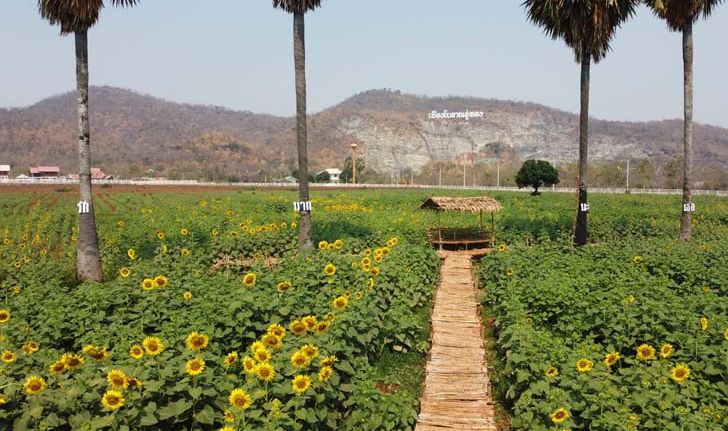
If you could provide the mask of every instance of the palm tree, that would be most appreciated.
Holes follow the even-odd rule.
[[[701,15],[706,18],[710,15],[712,11],[723,0],[646,0],[647,5],[654,11],[656,15],[665,20],[670,30],[682,32],[682,43],[684,74],[684,129],[683,190],[681,223],[679,236],[680,240],[687,241],[691,240],[692,222],[692,201],[693,153],[692,130],[693,106],[693,25]]]
[[[603,59],[609,50],[609,44],[620,25],[634,14],[638,0],[525,0],[522,5],[527,9],[529,19],[535,24],[543,28],[546,34],[554,39],[563,39],[569,47],[574,50],[576,61],[581,63],[581,99],[579,141],[578,194],[576,214],[573,227],[573,240],[575,245],[580,246],[587,242],[587,190],[588,168],[587,164],[588,146],[588,121],[590,74],[591,62],[597,63]]]
[[[322,0],[273,0],[273,6],[293,14],[293,37],[294,53],[296,100],[296,134],[299,169],[299,199],[304,202],[309,200],[307,142],[306,84],[305,65],[305,33],[304,14],[320,6]],[[310,211],[301,210],[299,224],[299,248],[304,249],[313,249],[313,242],[312,225]]]
[[[41,16],[49,21],[51,25],[60,25],[61,35],[75,34],[75,44],[77,88],[77,104],[79,131],[79,169],[80,201],[88,203],[88,212],[82,212],[79,206],[79,214],[76,264],[76,277],[79,282],[89,280],[101,282],[103,280],[91,185],[91,166],[88,94],[89,94],[88,43],[87,32],[98,20],[100,11],[104,6],[103,0],[38,0],[38,6]],[[132,6],[139,0],[110,0],[114,6]]]

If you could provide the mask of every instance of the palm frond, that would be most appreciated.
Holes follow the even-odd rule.
[[[60,25],[61,29],[61,34],[67,34],[87,30],[91,27],[98,21],[100,12],[104,5],[104,0],[38,0],[38,9],[42,17],[47,20],[53,25]],[[124,7],[136,5],[140,0],[111,0],[111,5]]]
[[[300,13],[304,14],[318,7],[320,7],[322,0],[273,0],[273,6],[276,8],[280,8],[284,10],[289,13]]]
[[[543,29],[548,36],[554,39],[563,39],[568,46],[574,50],[576,60],[580,61],[587,56],[591,57],[595,62],[599,62],[609,50],[610,43],[614,35],[621,24],[634,15],[639,0],[525,0],[522,4],[526,9],[529,20]]]
[[[653,11],[660,18],[665,20],[669,28],[674,31],[681,31],[690,23],[696,22],[701,16],[707,18],[717,6],[723,2],[723,0],[645,0],[645,2]]]

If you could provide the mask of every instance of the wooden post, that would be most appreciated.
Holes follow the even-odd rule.
[[[440,217],[440,212],[441,211],[437,210],[437,214],[438,234],[438,238],[439,250],[443,250],[442,239],[441,231],[442,227]]]
[[[495,240],[494,221],[494,214],[495,213],[491,212],[491,246],[494,246],[495,244]]]

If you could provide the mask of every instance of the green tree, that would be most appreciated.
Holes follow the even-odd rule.
[[[351,155],[344,160],[344,166],[340,175],[340,181],[343,183],[348,183],[352,181],[353,175],[353,167]],[[361,157],[357,157],[356,161],[357,183],[363,183],[363,175],[365,168],[365,160]]]
[[[534,188],[533,195],[539,195],[538,189],[542,186],[551,186],[559,183],[558,172],[551,164],[546,161],[540,160],[526,160],[516,175],[515,180],[518,187],[521,188],[530,186]]]
[[[543,28],[547,35],[555,39],[563,39],[568,46],[574,50],[576,61],[581,63],[581,98],[579,138],[578,198],[573,230],[574,244],[578,246],[584,245],[587,240],[587,190],[588,168],[587,162],[588,148],[588,120],[590,73],[591,61],[597,63],[603,59],[608,51],[610,42],[620,25],[634,14],[638,0],[527,0],[522,3],[526,8],[530,21]]]
[[[293,14],[293,37],[296,98],[296,134],[298,157],[298,170],[302,173],[299,183],[299,201],[309,201],[309,182],[307,148],[306,80],[305,65],[305,22],[304,17],[306,13],[320,6],[322,0],[273,0],[273,7],[282,9],[287,12]],[[299,223],[299,248],[304,249],[313,249],[313,232],[310,211],[301,211]]]
[[[690,206],[692,197],[693,161],[692,123],[693,115],[693,24],[702,16],[707,18],[722,0],[645,0],[648,6],[654,11],[656,15],[665,20],[670,30],[682,32],[683,74],[684,106],[684,146],[683,169],[683,207],[681,213],[681,223],[679,236],[680,240],[687,241],[691,240],[692,213],[685,210]]]
[[[89,93],[88,31],[98,20],[100,11],[104,6],[104,0],[38,0],[38,8],[41,16],[49,21],[51,25],[59,25],[61,35],[75,34],[76,73],[77,83],[77,105],[79,132],[79,178],[80,200],[89,204],[88,213],[79,213],[76,258],[76,277],[78,281],[92,280],[100,282],[103,278],[92,194],[89,113],[88,97]],[[113,6],[134,6],[139,0],[110,0]]]
[[[316,183],[326,183],[330,182],[331,176],[326,170],[319,172],[314,178]]]

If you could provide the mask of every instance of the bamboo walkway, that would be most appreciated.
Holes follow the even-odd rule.
[[[483,339],[483,334],[476,293],[477,289],[473,279],[471,253],[445,252],[439,287],[436,293],[431,321],[432,325],[432,344],[426,368],[426,374],[416,431],[496,430]]]

